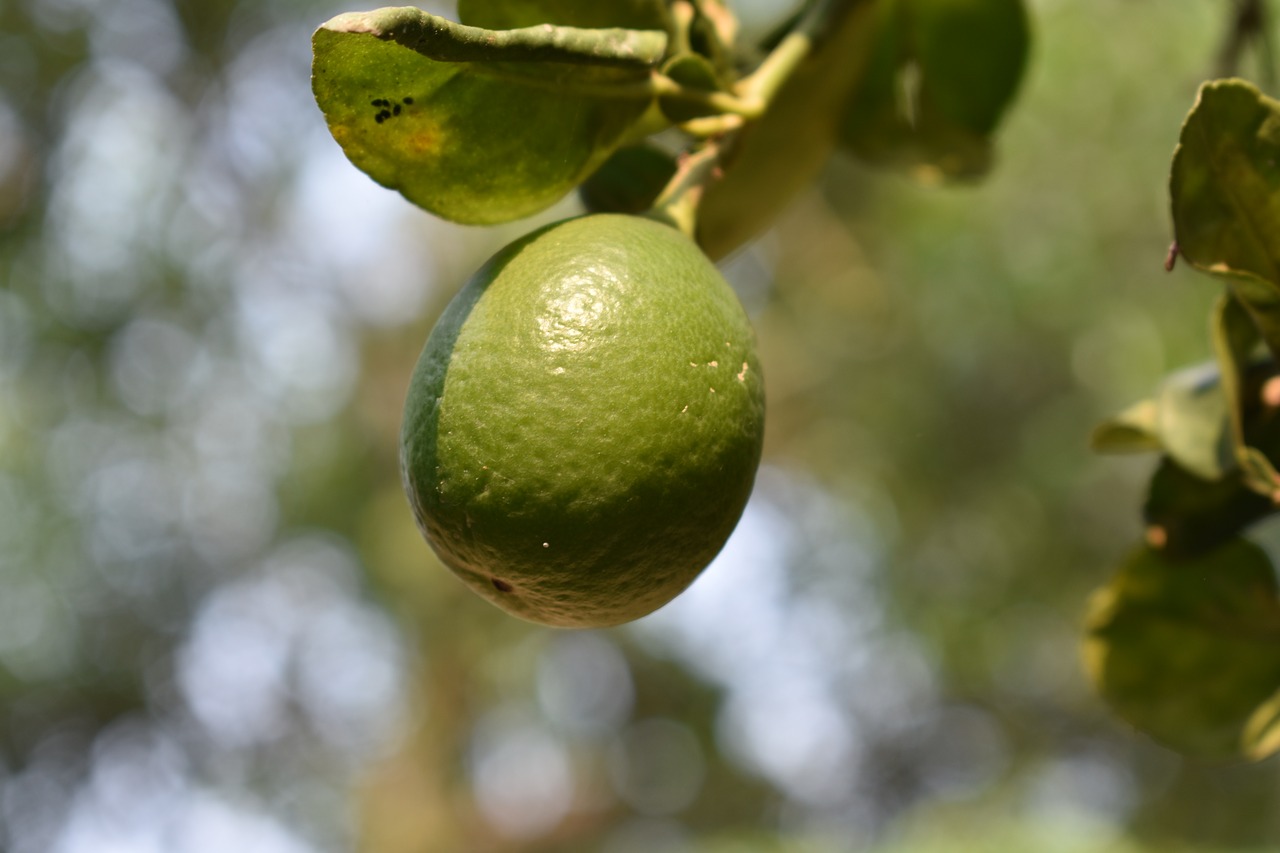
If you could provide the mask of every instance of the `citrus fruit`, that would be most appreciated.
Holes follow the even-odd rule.
[[[405,486],[419,526],[442,562],[485,599],[526,620],[564,627],[600,627],[631,621],[662,606],[689,585],[721,548],[740,516],[753,484],[763,439],[763,385],[750,324],[733,291],[692,241],[655,220],[600,213],[549,225],[507,246],[485,264],[451,302],[427,341],[410,384],[401,438],[401,466]]]

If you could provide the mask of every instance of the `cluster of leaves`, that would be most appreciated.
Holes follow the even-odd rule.
[[[698,242],[711,257],[721,258],[766,227],[790,196],[810,183],[833,152],[842,147],[869,162],[904,169],[926,179],[971,178],[983,173],[991,160],[991,136],[1016,90],[1028,54],[1028,22],[1020,0],[814,0],[757,45],[743,42],[734,15],[718,0],[630,0],[608,3],[568,0],[484,3],[461,0],[457,23],[408,7],[339,15],[314,34],[313,89],[332,133],[352,162],[372,178],[437,216],[461,223],[492,224],[529,216],[555,203],[577,187],[588,210],[642,213],[665,200],[696,198]]]
[[[1163,454],[1152,478],[1145,506],[1146,542],[1125,561],[1110,584],[1095,595],[1088,620],[1084,659],[1098,689],[1127,721],[1177,749],[1197,756],[1260,759],[1280,750],[1280,592],[1273,560],[1266,549],[1280,504],[1280,364],[1280,104],[1241,79],[1205,83],[1186,120],[1173,159],[1170,188],[1175,238],[1168,265],[1179,256],[1224,284],[1211,318],[1215,362],[1169,376],[1151,399],[1140,402],[1097,428],[1094,447],[1106,452],[1158,451]]]
[[[1028,22],[1021,0],[812,0],[759,44],[745,43],[722,0],[526,0],[496,4],[460,0],[457,23],[407,7],[339,15],[314,34],[314,93],[335,138],[356,167],[434,215],[462,223],[491,224],[532,216],[577,189],[587,210],[664,216],[691,234],[710,257],[722,258],[765,228],[791,196],[809,184],[836,150],[931,183],[979,178],[992,163],[992,136],[1017,89],[1028,54]],[[1280,595],[1270,557],[1257,543],[1260,522],[1280,508],[1280,368],[1280,105],[1241,80],[1207,83],[1183,128],[1170,185],[1176,239],[1169,263],[1178,256],[1226,284],[1212,320],[1216,362],[1169,376],[1157,392],[1099,427],[1093,441],[1102,452],[1162,452],[1145,504],[1147,538],[1091,602],[1085,660],[1098,689],[1124,719],[1187,754],[1258,759],[1280,750]]]

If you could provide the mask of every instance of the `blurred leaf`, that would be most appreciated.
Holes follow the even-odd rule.
[[[1240,423],[1235,465],[1218,479],[1205,479],[1166,455],[1152,479],[1144,512],[1153,538],[1170,558],[1180,559],[1210,551],[1257,520],[1277,510],[1267,478],[1274,475],[1270,459],[1280,453],[1280,411],[1261,403],[1261,388],[1276,373],[1273,361],[1253,359],[1241,366],[1235,391]],[[1231,317],[1234,311],[1229,303],[1221,303],[1215,321],[1215,334],[1220,341],[1231,335]],[[1248,334],[1236,339],[1247,350]]]
[[[547,23],[587,28],[621,27],[637,29],[666,29],[669,24],[666,5],[662,0],[560,0],[507,0],[501,3],[490,0],[459,0],[457,6],[459,20],[469,25],[493,29],[511,29]]]
[[[1227,403],[1217,369],[1212,363],[1178,371],[1166,378],[1154,399],[1141,401],[1099,425],[1090,439],[1093,449],[1101,452],[1124,453],[1164,450],[1181,466],[1199,477],[1210,480],[1219,478],[1236,466]]]
[[[588,210],[594,212],[611,212],[637,214],[649,208],[676,171],[676,163],[671,155],[651,145],[635,145],[619,149],[579,187],[581,199]]]
[[[1152,478],[1144,511],[1150,543],[1175,560],[1212,550],[1253,522],[1273,511],[1277,479],[1267,454],[1280,450],[1280,431],[1273,411],[1257,404],[1259,385],[1274,372],[1270,360],[1259,361],[1253,352],[1258,342],[1257,330],[1239,302],[1227,293],[1215,307],[1212,324],[1218,368],[1210,364],[1184,370],[1167,377],[1155,399],[1140,402],[1097,427],[1091,440],[1095,451],[1130,452],[1159,449],[1167,453]]]
[[[1259,329],[1251,319],[1244,303],[1229,291],[1217,301],[1212,314],[1211,323],[1213,342],[1223,379],[1222,386],[1231,428],[1231,437],[1237,462],[1242,470],[1244,484],[1265,497],[1271,498],[1280,492],[1280,477],[1264,452],[1248,445],[1245,382],[1259,338]]]
[[[836,146],[840,109],[862,73],[873,29],[874,3],[867,0],[855,2],[778,93],[765,116],[742,132],[727,157],[725,177],[708,187],[698,213],[698,243],[711,258],[720,259],[765,229],[792,197],[812,183]]]
[[[1019,86],[1030,46],[1029,22],[1022,0],[909,0],[917,62],[921,65],[921,103],[967,130],[987,136],[994,131]]]
[[[1211,320],[1215,351],[1221,364],[1235,365],[1234,376],[1243,376],[1244,366],[1252,361],[1261,339],[1259,332],[1242,303],[1228,290],[1215,304]],[[1240,400],[1239,391],[1234,386],[1231,394],[1232,400]]]
[[[459,47],[438,29],[448,23],[410,8],[338,16],[319,29],[314,36],[313,90],[332,133],[350,159],[378,183],[401,192],[410,201],[448,220],[479,224],[496,223],[530,215],[556,202],[601,164],[648,109],[650,98],[616,95],[611,89],[647,76],[648,67],[599,67],[559,61],[440,61],[423,53]],[[659,56],[666,37],[638,32],[631,35],[646,38],[638,49],[641,56]],[[571,31],[565,38],[588,37],[595,31]],[[502,35],[513,39],[527,31],[511,31]]]
[[[991,136],[1019,87],[1030,46],[1029,22],[1021,0],[891,0],[881,3],[875,53],[866,77],[850,102],[843,120],[843,141],[850,150],[868,163],[904,170],[925,181],[978,177],[988,170],[991,159]]]
[[[1218,371],[1210,364],[1173,373],[1162,384],[1157,398],[1158,416],[1158,434],[1167,453],[1190,472],[1206,479],[1217,479],[1235,467],[1227,402]]]
[[[1274,569],[1264,550],[1239,538],[1193,561],[1174,563],[1150,548],[1140,548],[1121,567],[1117,576],[1091,599],[1083,655],[1095,687],[1121,717],[1159,741],[1189,755],[1219,758],[1260,758],[1259,744],[1266,741],[1249,730],[1252,718],[1280,687],[1280,606]]]
[[[1238,453],[1244,446],[1244,392],[1242,386],[1246,370],[1260,339],[1257,327],[1252,321],[1243,305],[1228,290],[1216,302],[1211,315],[1211,335],[1232,428],[1232,436]]]
[[[1094,451],[1104,453],[1137,453],[1163,450],[1159,432],[1159,407],[1155,399],[1147,399],[1139,402],[1096,426],[1090,438],[1090,446]]]

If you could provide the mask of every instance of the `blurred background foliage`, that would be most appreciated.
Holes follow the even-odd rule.
[[[1166,276],[1168,157],[1199,82],[1215,73],[1236,5],[1225,0],[1033,0],[1035,44],[1027,79],[1001,135],[993,174],[973,188],[923,188],[837,159],[765,237],[724,264],[757,323],[771,401],[767,457],[743,523],[714,566],[677,602],[630,627],[600,632],[559,632],[519,623],[462,590],[421,543],[399,488],[395,446],[406,380],[432,320],[474,267],[530,224],[468,229],[429,218],[350,167],[326,131],[308,88],[310,30],[348,4],[273,0],[0,0],[0,848],[18,853],[102,851],[600,851],[604,853],[806,851],[1205,851],[1280,847],[1280,765],[1188,762],[1116,721],[1085,684],[1078,649],[1086,601],[1142,532],[1138,510],[1152,459],[1092,458],[1086,444],[1093,423],[1147,393],[1167,370],[1209,357],[1204,318],[1218,288],[1184,268]],[[736,4],[757,32],[789,12],[786,2]],[[541,220],[575,213],[569,200]]]

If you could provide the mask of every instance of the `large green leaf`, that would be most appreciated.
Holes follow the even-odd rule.
[[[1150,548],[1140,548],[1124,563],[1111,583],[1096,593],[1090,603],[1084,649],[1085,665],[1097,689],[1122,718],[1161,742],[1187,754],[1206,757],[1260,759],[1280,745],[1275,732],[1274,696],[1280,688],[1280,609],[1275,572],[1263,549],[1237,538],[1195,561],[1175,563]]]
[[[1181,254],[1197,268],[1226,278],[1233,294],[1244,304],[1273,353],[1280,354],[1280,102],[1266,96],[1247,81],[1231,79],[1205,83],[1185,121],[1173,159],[1170,182],[1171,206],[1177,245]]]
[[[992,145],[991,136],[1020,85],[1029,50],[1031,32],[1022,0],[883,0],[880,6],[875,56],[867,74],[849,103],[843,121],[843,141],[854,154],[873,164],[903,169],[927,181],[980,176],[990,167]]]
[[[665,34],[622,30],[602,31],[544,28],[497,33],[454,25],[414,9],[398,8],[338,16],[314,33],[313,91],[334,136],[352,162],[380,184],[399,191],[410,201],[444,218],[465,223],[497,223],[533,214],[563,197],[608,157],[650,107],[653,99],[637,94],[635,83],[644,79],[665,49]],[[613,48],[613,57],[593,63],[592,44]]]
[[[620,27],[639,29],[666,29],[668,22],[667,6],[664,0],[507,0],[503,3],[492,0],[459,0],[457,6],[458,20],[470,25],[492,29],[510,29],[547,23],[587,28]]]
[[[869,0],[856,0],[779,91],[764,116],[741,133],[728,156],[724,179],[709,185],[698,212],[697,242],[711,258],[720,259],[766,228],[793,196],[811,184],[837,145],[839,113],[864,69],[873,28],[874,3]]]
[[[1197,267],[1213,273],[1249,275],[1280,287],[1280,103],[1260,93],[1251,83],[1234,79],[1205,83],[1184,124],[1173,160],[1170,187],[1175,232],[1180,253]]]
[[[579,194],[584,205],[589,211],[638,214],[649,209],[676,172],[677,166],[674,156],[652,145],[634,145],[620,148],[594,173],[579,188]]]

